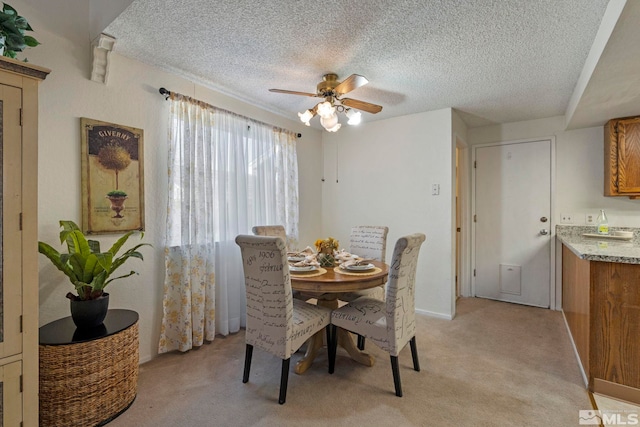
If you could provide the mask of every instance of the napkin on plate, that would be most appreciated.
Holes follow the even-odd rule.
[[[342,269],[352,266],[365,266],[371,263],[372,259],[354,259],[341,263],[340,266]]]
[[[308,246],[303,250],[301,251],[293,251],[287,252],[287,256],[290,257],[304,257],[311,256],[315,254],[312,248]]]
[[[343,249],[339,250],[334,256],[335,259],[340,262],[346,262],[352,260],[358,259],[359,257],[346,251]]]
[[[321,265],[312,257],[308,257],[310,258],[305,258],[304,260],[293,263],[290,263],[291,266],[299,267],[314,266],[318,267]]]

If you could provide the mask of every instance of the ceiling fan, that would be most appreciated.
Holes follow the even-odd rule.
[[[307,110],[303,113],[298,113],[298,117],[309,127],[309,122],[317,113],[321,118],[321,124],[327,131],[334,132],[338,130],[341,125],[338,121],[337,112],[344,112],[349,119],[348,124],[359,124],[361,116],[359,110],[374,114],[378,113],[382,110],[382,106],[350,98],[342,98],[343,95],[368,83],[368,80],[363,76],[357,74],[353,74],[348,77],[342,82],[338,81],[338,75],[333,73],[328,73],[323,76],[323,80],[317,84],[317,89],[316,93],[301,92],[279,89],[268,89],[271,92],[323,98],[326,99],[319,103],[311,109]]]

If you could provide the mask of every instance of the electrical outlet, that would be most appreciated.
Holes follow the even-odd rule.
[[[596,223],[597,215],[595,214],[586,214],[585,219],[585,224],[590,225],[592,225]]]
[[[439,184],[432,184],[432,195],[439,195],[440,193],[440,188]]]
[[[573,224],[573,215],[571,214],[561,214],[561,220],[560,222],[564,224]]]

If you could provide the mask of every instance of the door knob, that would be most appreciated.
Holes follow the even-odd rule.
[[[548,219],[546,218],[548,217],[544,217],[544,216],[540,218],[540,221],[544,223],[545,221],[546,223]]]
[[[549,234],[549,230],[545,229],[541,229],[540,232],[541,235],[547,235]]]

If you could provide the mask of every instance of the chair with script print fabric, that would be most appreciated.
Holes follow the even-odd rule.
[[[420,371],[415,338],[415,278],[419,251],[426,235],[419,233],[399,238],[396,244],[390,266],[386,291],[386,301],[368,297],[361,297],[340,308],[333,311],[331,316],[332,330],[332,336],[336,336],[336,328],[339,327],[367,338],[390,354],[394,383],[397,396],[402,396],[402,392],[398,360],[398,355],[408,342],[411,348],[414,370]],[[335,358],[336,342],[331,342],[332,348],[329,356]],[[330,362],[330,367],[334,366],[335,361]]]
[[[284,226],[280,225],[265,225],[263,226],[255,226],[251,229],[254,235],[264,236],[281,237],[285,243],[285,245],[288,249],[288,241],[286,233]]]
[[[267,225],[265,226],[256,226],[252,227],[252,231],[254,235],[261,236],[281,237],[285,243],[288,251],[289,247],[288,240],[284,226],[280,225]],[[309,296],[303,296],[299,291],[293,291],[294,298],[298,299],[305,300],[309,299]]]
[[[349,252],[366,259],[370,259],[385,262],[386,248],[386,243],[388,231],[388,227],[384,226],[355,226],[351,228]],[[362,296],[375,297],[373,298],[384,299],[384,285],[375,288],[351,292],[340,294],[339,299],[347,302],[352,301]],[[358,335],[357,347],[362,351],[365,347],[365,340],[363,336]]]
[[[243,383],[248,383],[253,350],[255,346],[282,359],[279,404],[285,403],[291,354],[300,348],[303,343],[317,332],[326,329],[327,342],[331,344],[330,325],[330,309],[318,306],[293,298],[285,244],[281,237],[238,235],[235,241],[241,248],[246,288],[247,312],[245,336],[246,348]],[[330,355],[329,371],[333,372]],[[328,350],[333,348],[330,344]]]

